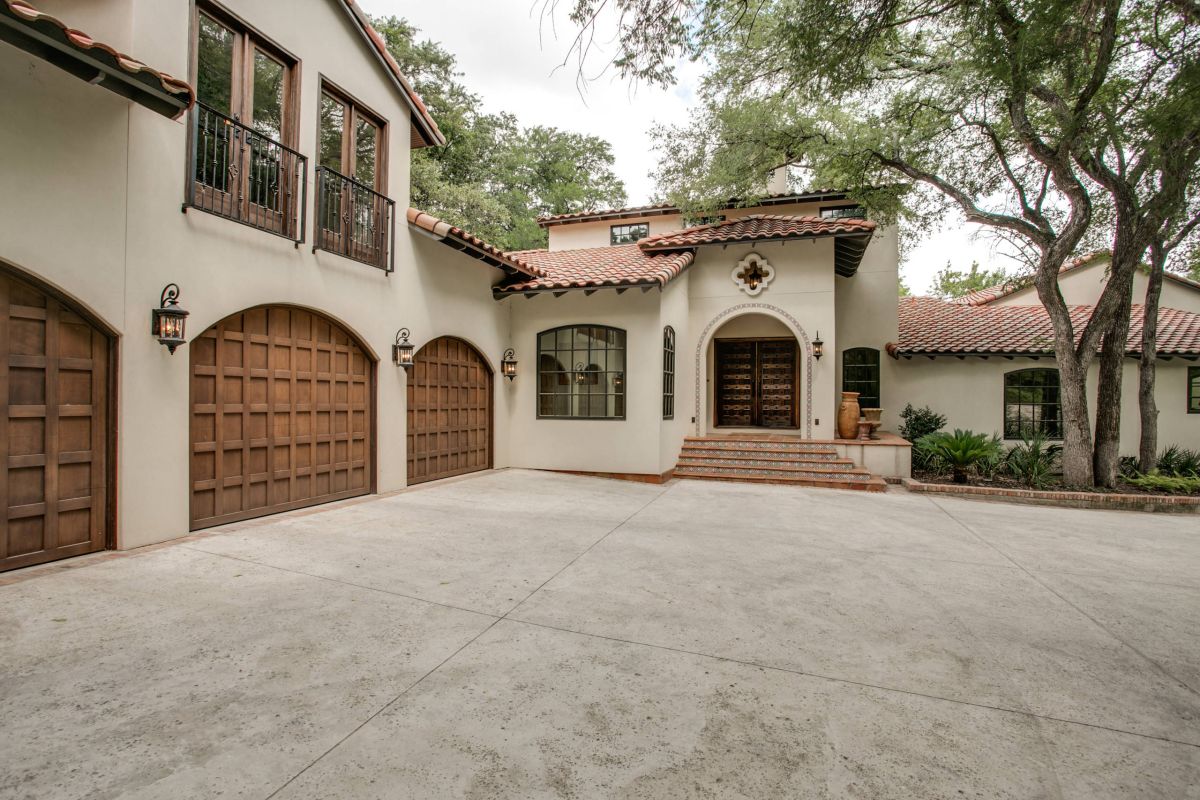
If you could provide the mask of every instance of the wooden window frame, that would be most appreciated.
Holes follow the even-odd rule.
[[[348,161],[353,161],[355,156],[356,120],[361,116],[376,127],[378,131],[376,146],[375,184],[369,188],[382,195],[387,195],[388,141],[390,126],[386,118],[376,112],[322,74],[319,78],[316,108],[316,139],[314,153],[314,161],[318,167],[322,166],[321,161],[321,103],[326,94],[343,105],[348,110],[344,120],[340,175],[357,180],[354,167],[347,168]]]
[[[625,329],[603,324],[576,323],[543,330],[536,333],[537,373],[537,386],[535,390],[535,410],[537,419],[584,421],[624,421],[627,417],[629,393],[628,389],[629,361],[628,334]],[[566,415],[542,414],[541,400],[544,393],[541,391],[543,371],[542,366],[542,357],[545,352],[559,353],[557,346],[552,350],[545,350],[542,346],[542,338],[545,334],[554,333],[564,330],[574,330],[581,328],[596,328],[619,333],[621,345],[601,348],[604,353],[618,349],[624,353],[624,368],[620,371],[608,369],[606,360],[604,369],[595,371],[595,375],[587,380],[588,386],[600,383],[600,376],[615,372],[621,376],[620,392],[606,392],[601,395],[588,395],[605,397],[612,396],[621,398],[621,413],[602,416],[583,416],[570,413]],[[573,364],[563,370],[553,370],[554,374],[570,375],[574,384],[575,369]],[[569,398],[575,398],[575,391],[565,394]],[[586,367],[590,368],[593,364],[589,363]],[[589,353],[595,348],[589,347]],[[569,410],[573,410],[573,402]]]
[[[649,236],[649,222],[638,223],[610,225],[610,246],[614,246],[635,243],[641,239]],[[618,230],[622,230],[626,232],[636,228],[641,228],[645,230],[645,235],[631,241],[624,241],[618,242],[616,239]]]
[[[866,396],[875,398],[878,403],[882,403],[881,384],[881,354],[878,349],[869,347],[855,347],[842,350],[842,391],[860,391],[857,389],[848,387],[873,384],[874,393]],[[850,353],[873,353],[874,364],[847,364],[846,359]],[[864,380],[859,379],[847,380],[847,367],[863,369],[873,369],[873,378]],[[864,393],[860,392],[860,407],[878,407],[876,406],[866,406],[861,403],[861,398]]]
[[[301,60],[237,15],[212,0],[196,0],[192,4],[189,65],[193,83],[197,80],[199,66],[198,59],[199,18],[202,13],[234,32],[230,115],[249,127],[253,127],[253,69],[246,64],[252,64],[254,51],[258,50],[284,65],[283,115],[281,121],[280,143],[292,149],[297,149],[301,78]]]
[[[670,420],[674,419],[676,345],[676,336],[673,326],[664,326],[663,340],[663,420]]]
[[[1187,369],[1187,414],[1200,414],[1200,367],[1190,366]]]
[[[1029,406],[1057,408],[1057,434],[1050,434],[1043,430],[1035,431],[1042,434],[1047,440],[1063,440],[1063,423],[1061,397],[1061,378],[1057,368],[1029,367],[1003,373],[1003,412],[1001,429],[1005,440],[1016,440],[1026,438],[1020,429],[1021,415],[1018,411],[1016,435],[1009,435],[1013,432],[1008,423],[1010,406]],[[1044,400],[1025,402],[1009,402],[1009,390],[1032,389],[1044,389],[1049,387],[1030,384],[1009,385],[1020,376],[1033,373],[1044,374],[1053,374],[1057,382],[1058,399],[1052,403]],[[1039,425],[1044,427],[1046,420],[1040,420]]]

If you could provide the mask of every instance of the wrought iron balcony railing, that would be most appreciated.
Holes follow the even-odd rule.
[[[195,208],[293,240],[298,247],[305,237],[305,211],[307,188],[307,160],[305,156],[230,117],[198,102],[191,112],[192,131],[188,188],[184,209]]]
[[[390,273],[394,270],[395,202],[363,183],[325,167],[318,167],[316,171],[317,198],[316,211],[316,235],[314,241],[314,251],[318,248],[356,260]]]

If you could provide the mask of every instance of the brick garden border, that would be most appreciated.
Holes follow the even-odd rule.
[[[1076,508],[1200,514],[1200,497],[1192,496],[1134,494],[1114,494],[1071,491],[1053,491],[929,483],[910,478],[902,478],[900,482],[908,491],[920,493],[939,494],[1004,502]]]

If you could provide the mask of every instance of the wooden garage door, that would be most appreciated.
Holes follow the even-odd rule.
[[[407,404],[407,433],[408,483],[413,484],[490,468],[492,464],[492,374],[485,360],[472,346],[456,338],[444,337],[430,342],[417,353],[408,383]]]
[[[373,362],[344,329],[318,314],[288,307],[261,307],[224,319],[190,344],[192,421],[191,428],[192,529],[201,528],[368,493],[372,487],[372,422]]]
[[[108,524],[109,438],[112,429],[108,417],[110,339],[63,303],[22,280],[0,272],[0,512],[0,571],[104,549]]]

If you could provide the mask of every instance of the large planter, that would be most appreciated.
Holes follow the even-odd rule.
[[[837,430],[838,438],[845,439],[854,439],[857,435],[860,412],[858,401],[859,392],[842,392],[842,400],[838,411],[837,422]]]

